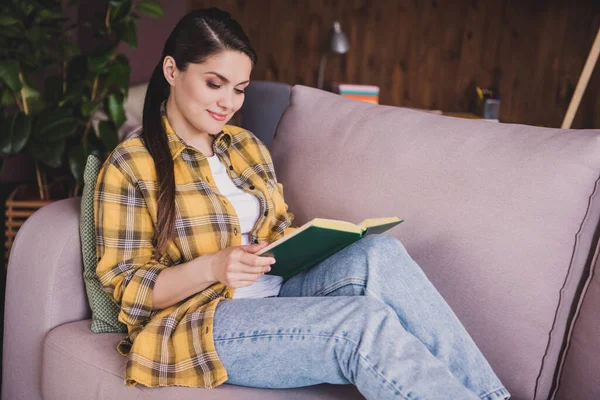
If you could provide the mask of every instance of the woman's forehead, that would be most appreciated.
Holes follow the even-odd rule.
[[[249,57],[244,53],[233,51],[224,51],[208,58],[202,63],[194,63],[189,65],[190,68],[197,72],[204,74],[212,73],[236,85],[247,81],[250,79],[250,75],[252,68],[252,63]]]

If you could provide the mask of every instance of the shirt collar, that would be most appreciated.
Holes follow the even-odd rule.
[[[173,159],[177,158],[182,151],[187,147],[191,147],[186,144],[182,138],[177,135],[171,126],[166,115],[163,104],[161,111],[162,126],[167,135],[169,148]],[[229,148],[232,142],[232,134],[227,130],[222,130],[215,138],[213,145],[213,151],[221,154]]]

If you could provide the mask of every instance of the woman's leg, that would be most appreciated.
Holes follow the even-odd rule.
[[[228,383],[244,386],[271,388],[285,388],[306,386],[321,383],[354,384],[365,397],[374,400],[399,399],[466,400],[479,398],[461,384],[449,371],[446,365],[432,355],[422,343],[404,330],[393,310],[382,302],[365,296],[357,297],[326,297],[273,298],[225,300],[219,303],[215,313],[213,335],[217,352],[228,373]]]
[[[402,325],[407,332],[417,338],[467,387],[484,399],[504,399],[510,396],[456,316],[419,267],[396,238],[386,235],[369,235],[290,279],[284,283],[279,296],[284,297],[307,296],[352,296],[363,295],[377,299],[390,306],[396,313]]]

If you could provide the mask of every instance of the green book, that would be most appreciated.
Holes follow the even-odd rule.
[[[286,280],[303,270],[325,259],[331,255],[369,234],[377,234],[385,232],[404,221],[396,217],[366,219],[358,224],[337,220],[317,218],[310,221],[256,253],[258,255],[275,257],[276,263],[271,266],[271,270],[268,274],[280,276]]]

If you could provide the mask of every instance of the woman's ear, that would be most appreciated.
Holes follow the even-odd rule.
[[[163,60],[163,73],[166,79],[170,86],[174,86],[176,78],[179,72],[177,68],[175,60],[172,56],[166,56]]]

